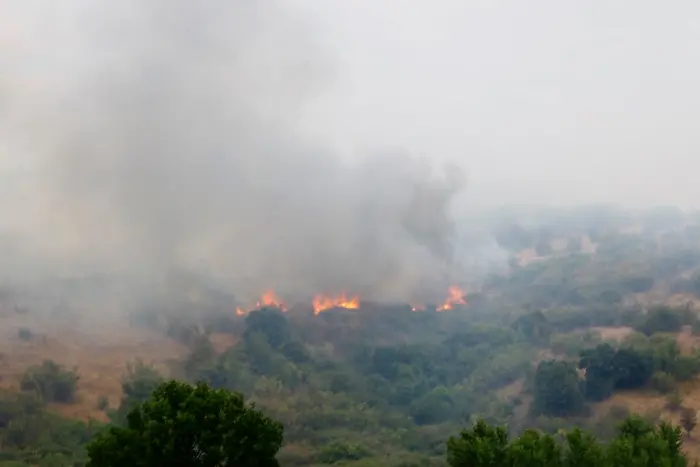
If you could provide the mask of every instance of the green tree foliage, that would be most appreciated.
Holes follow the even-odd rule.
[[[684,324],[691,324],[687,315],[682,311],[676,310],[666,307],[658,307],[649,311],[643,321],[636,327],[639,331],[647,335],[651,335],[655,333],[668,332],[678,332]]]
[[[582,351],[579,363],[579,367],[586,370],[585,385],[585,393],[587,400],[600,401],[610,397],[614,389],[630,389],[643,386],[649,381],[654,371],[653,361],[650,354],[627,348],[615,349],[610,344],[602,344],[593,349]]]
[[[194,386],[183,382],[169,381],[158,386],[149,399],[133,408],[127,416],[127,427],[111,427],[88,444],[89,466],[95,467],[150,466],[218,466],[227,465],[244,466],[277,466],[276,455],[282,444],[283,430],[281,424],[265,416],[252,406],[245,406],[242,395],[221,389],[214,389],[201,383]]]
[[[125,423],[127,414],[136,406],[145,401],[150,397],[155,388],[163,382],[163,377],[152,366],[145,364],[141,359],[136,361],[127,363],[127,372],[122,378],[121,384],[122,388],[122,399],[118,408],[109,413],[111,419],[114,423],[121,424]]]
[[[538,344],[547,343],[552,331],[552,327],[544,314],[541,311],[537,311],[519,316],[513,324],[513,328],[530,340]]]
[[[581,413],[584,407],[584,398],[580,388],[580,380],[575,365],[568,362],[551,360],[541,362],[538,366],[535,374],[533,391],[534,397],[533,412],[538,415],[542,414],[555,417],[564,417]]]
[[[243,338],[248,339],[256,334],[262,335],[270,346],[275,350],[279,349],[290,340],[290,330],[288,321],[282,312],[275,308],[265,308],[249,313],[246,318],[246,329]]]
[[[447,442],[447,463],[453,467],[500,467],[508,465],[509,453],[509,439],[507,430],[501,427],[492,427],[482,420],[478,420],[471,430],[463,430],[458,437],[451,437]]]
[[[67,420],[46,411],[44,401],[40,395],[33,393],[15,393],[7,391],[0,391],[0,447],[0,461],[16,462],[16,465],[59,465],[63,466],[82,465],[87,460],[82,446],[90,440],[97,428],[94,423],[86,424],[79,421]],[[65,462],[59,464],[59,459]]]
[[[73,402],[75,398],[76,386],[79,378],[75,370],[68,370],[52,360],[45,360],[41,365],[30,367],[23,376],[20,386],[23,391],[34,391],[40,395],[44,401],[49,402],[69,403]]]
[[[471,429],[462,431],[458,437],[451,437],[447,443],[447,462],[450,467],[620,467],[655,466],[683,467],[690,464],[682,451],[682,438],[681,429],[664,423],[658,426],[653,426],[639,418],[630,418],[621,423],[617,436],[607,444],[602,443],[589,433],[576,429],[557,437],[532,430],[527,430],[517,438],[510,441],[506,429],[491,426],[480,420]]]

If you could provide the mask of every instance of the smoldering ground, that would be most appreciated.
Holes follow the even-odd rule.
[[[453,248],[454,227],[449,216],[450,200],[465,187],[461,169],[452,167],[433,177],[426,161],[401,153],[377,155],[351,165],[298,134],[296,122],[305,103],[334,83],[333,55],[316,41],[302,14],[280,2],[158,0],[109,2],[31,0],[3,3],[0,25],[5,62],[0,78],[0,126],[5,160],[25,160],[27,168],[23,188],[5,190],[3,229],[8,236],[21,238],[23,254],[3,265],[3,275],[41,273],[72,274],[88,271],[150,279],[178,270],[209,276],[246,302],[270,287],[290,300],[306,298],[312,294],[346,291],[374,300],[441,300],[448,285],[461,279]]]

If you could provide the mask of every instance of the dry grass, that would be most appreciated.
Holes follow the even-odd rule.
[[[209,335],[209,339],[216,353],[220,354],[224,352],[235,345],[238,340],[237,336],[232,334],[220,333],[212,333]]]
[[[187,349],[175,341],[157,333],[130,327],[124,323],[114,322],[88,322],[84,320],[60,324],[28,315],[13,314],[0,315],[0,386],[16,388],[25,370],[29,367],[50,359],[67,366],[77,368],[80,379],[78,383],[76,403],[68,405],[53,404],[50,408],[63,415],[84,420],[91,418],[105,420],[105,414],[97,408],[99,397],[107,397],[111,407],[116,406],[121,398],[121,378],[125,373],[127,363],[139,359],[154,366],[165,374],[169,374],[170,363],[183,358],[187,353]],[[31,330],[34,335],[31,341],[23,341],[18,336],[18,330],[23,327]]]
[[[594,417],[600,418],[609,412],[612,407],[625,407],[632,413],[654,416],[664,421],[668,421],[676,425],[680,425],[680,412],[666,410],[666,397],[650,391],[630,391],[615,393],[611,398],[594,406]],[[683,399],[683,406],[700,412],[700,380],[682,384],[679,389]],[[700,459],[700,428],[696,434],[684,440],[684,446],[690,458],[694,460]]]
[[[600,327],[596,326],[589,329],[598,333],[602,341],[614,341],[619,342],[623,340],[634,332],[633,328],[625,326],[613,327]]]

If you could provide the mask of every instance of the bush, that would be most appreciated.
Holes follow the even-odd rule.
[[[551,360],[542,362],[538,365],[535,375],[533,393],[534,397],[533,404],[531,409],[534,415],[542,415],[558,417],[565,417],[582,413],[584,409],[584,397],[580,390],[580,382],[575,365],[568,362]]]
[[[684,324],[692,324],[692,320],[689,319],[686,312],[665,307],[660,307],[649,311],[642,322],[635,328],[639,331],[649,336],[655,333],[672,332],[679,332]]]
[[[171,381],[159,385],[148,399],[129,412],[125,426],[113,426],[98,434],[86,447],[90,466],[218,466],[222,465],[239,466],[279,466],[275,458],[283,442],[283,429],[282,424],[264,415],[251,404],[246,404],[242,395],[222,389],[213,389],[205,384],[190,385],[183,382]]]
[[[336,441],[322,448],[318,453],[315,461],[326,464],[332,464],[344,461],[356,461],[371,455],[371,452],[362,446],[346,442]]]
[[[97,405],[98,410],[102,410],[103,411],[108,409],[109,405],[109,399],[105,396],[103,395],[98,398]]]
[[[693,379],[696,374],[700,371],[700,362],[697,356],[678,356],[675,362],[674,375],[677,380],[682,381],[689,381]]]
[[[666,406],[668,410],[673,411],[677,411],[682,407],[683,399],[678,391],[673,391],[667,395],[666,400]]]
[[[118,409],[110,414],[112,421],[118,424],[126,421],[126,415],[132,408],[148,399],[156,387],[162,383],[163,379],[156,369],[140,360],[136,360],[135,362],[127,364],[127,373],[122,379],[122,386],[123,396]]]
[[[673,376],[667,373],[659,371],[653,374],[651,380],[651,384],[652,388],[656,390],[662,394],[667,394],[676,389],[676,382]]]
[[[33,336],[33,334],[31,330],[27,328],[21,327],[18,331],[18,336],[21,340],[28,341],[32,340]]]
[[[45,360],[42,365],[30,367],[25,373],[22,379],[20,387],[24,391],[34,391],[41,395],[45,402],[72,403],[75,399],[76,388],[79,378],[75,370],[67,370],[61,365],[51,360]]]
[[[564,355],[572,357],[577,356],[584,350],[596,347],[601,342],[600,335],[590,330],[586,330],[585,332],[575,332],[563,334],[556,334],[551,338],[550,349],[556,354]]]

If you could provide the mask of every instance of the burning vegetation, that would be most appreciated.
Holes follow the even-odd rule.
[[[325,311],[332,309],[340,309],[355,310],[360,308],[361,301],[359,295],[349,296],[342,292],[335,296],[320,294],[314,296],[311,303],[314,315],[317,315]],[[283,312],[287,311],[284,302],[271,290],[267,290],[256,303],[254,307],[247,309],[240,307],[235,308],[237,316],[245,316],[251,311],[263,308],[275,308]],[[443,303],[434,309],[438,312],[442,312],[452,310],[455,305],[467,305],[466,296],[466,292],[458,286],[449,286],[447,297]],[[426,311],[426,305],[422,304],[411,306],[412,311],[416,312],[421,311]]]
[[[342,293],[338,296],[332,297],[321,295],[316,295],[313,300],[313,304],[314,314],[318,314],[329,309],[334,308],[357,309],[359,308],[360,301],[359,297],[346,298],[345,293]]]
[[[467,302],[464,298],[465,292],[458,287],[452,285],[448,290],[448,297],[442,306],[438,307],[437,311],[447,311],[452,309],[454,305],[466,305]]]

